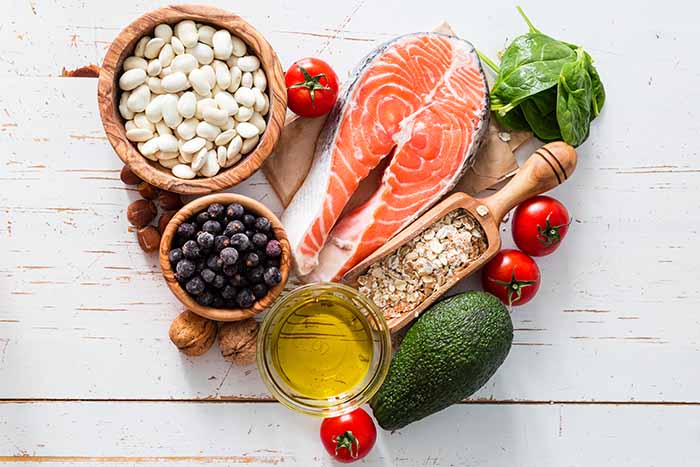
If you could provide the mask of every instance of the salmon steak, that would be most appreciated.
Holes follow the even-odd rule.
[[[340,94],[320,133],[310,172],[283,215],[282,220],[288,234],[298,275],[308,282],[336,280],[438,201],[458,182],[486,135],[489,114],[488,87],[477,53],[469,42],[439,33],[417,33],[399,37],[380,46],[363,59]],[[366,202],[340,217],[361,181],[386,157],[390,158],[377,189]]]

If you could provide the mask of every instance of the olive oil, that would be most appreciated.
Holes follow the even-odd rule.
[[[335,397],[347,392],[362,382],[369,370],[373,349],[372,334],[367,321],[353,303],[330,294],[295,303],[286,313],[272,332],[272,341],[277,342],[271,359],[280,376],[291,389],[303,397],[311,399],[323,399]]]

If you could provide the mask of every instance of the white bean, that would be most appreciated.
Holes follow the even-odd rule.
[[[229,159],[236,155],[240,153],[242,147],[243,141],[240,135],[236,135],[231,141],[228,146],[227,153],[227,158]]]
[[[145,58],[150,59],[156,58],[162,48],[165,44],[165,42],[162,38],[155,37],[149,41],[146,45],[144,50],[144,54]]]
[[[196,136],[196,130],[199,120],[191,118],[182,122],[175,130],[178,136],[183,140],[190,140]]]
[[[119,80],[119,89],[126,91],[130,91],[136,88],[142,84],[146,81],[147,75],[145,69],[139,68],[134,68],[123,73]]]
[[[208,107],[212,107],[216,108],[217,106],[216,101],[211,98],[207,98],[197,101],[197,107],[195,115],[197,119],[203,119],[203,113],[204,109]]]
[[[162,65],[158,58],[151,60],[148,64],[147,70],[147,74],[152,77],[157,76],[162,70]]]
[[[214,55],[217,59],[224,60],[228,59],[231,55],[233,50],[233,46],[232,39],[230,32],[222,29],[215,32],[212,38],[213,45],[214,51]]]
[[[158,95],[150,101],[145,110],[145,115],[150,122],[156,123],[162,120],[163,104],[166,99],[166,95]]]
[[[156,130],[159,136],[168,135],[172,135],[173,133],[171,129],[161,120],[155,124]]]
[[[196,174],[188,165],[183,164],[179,164],[174,166],[171,170],[174,176],[183,179],[191,179],[195,178]]]
[[[226,162],[223,167],[228,168],[232,166],[238,162],[240,160],[241,160],[242,156],[239,151],[239,153],[234,154],[227,158]]]
[[[201,148],[205,146],[206,142],[205,138],[196,137],[192,139],[183,143],[180,149],[183,152],[192,154],[198,152]]]
[[[236,66],[238,58],[234,55],[230,56],[225,62],[228,67],[230,68]]]
[[[255,104],[255,96],[254,92],[250,89],[246,87],[242,87],[237,89],[234,95],[235,100],[242,106],[251,107]]]
[[[220,60],[215,60],[212,66],[214,70],[216,78],[216,83],[219,88],[223,89],[227,89],[231,83],[231,75],[229,69],[224,62],[218,61]]]
[[[169,160],[176,160],[179,155],[178,151],[174,152],[170,152],[161,150],[155,154],[160,163],[160,161]]]
[[[235,129],[229,129],[222,132],[215,138],[214,142],[216,146],[224,146],[228,144],[237,134]]]
[[[131,120],[129,119],[133,118],[134,114],[131,110],[129,110],[127,106],[124,102],[123,104],[119,104],[118,108],[121,116],[126,120]]]
[[[197,59],[193,55],[185,53],[186,54],[179,55],[174,58],[171,63],[171,66],[174,72],[178,71],[187,74],[194,70],[198,65]]]
[[[154,30],[154,36],[163,39],[166,43],[170,41],[173,35],[172,28],[167,24],[163,23],[156,26]]]
[[[253,83],[254,87],[262,92],[264,92],[266,88],[267,84],[267,79],[265,74],[262,69],[257,69],[253,74]]]
[[[207,141],[205,145],[205,147],[209,150],[213,149],[214,148],[214,144],[213,141]]]
[[[164,96],[162,107],[162,112],[163,120],[169,128],[175,128],[181,123],[182,119],[181,115],[177,112],[177,105],[178,97],[174,94],[168,94]]]
[[[154,124],[147,117],[144,113],[138,113],[134,115],[133,122],[136,126],[136,127],[146,129],[154,133],[156,129]]]
[[[133,120],[129,120],[125,122],[125,130],[128,131],[132,129],[139,128],[134,122]]]
[[[192,118],[195,115],[197,103],[196,94],[190,91],[187,91],[180,96],[178,100],[177,109],[180,114],[186,119]]]
[[[263,108],[259,111],[262,114],[260,115],[265,115],[268,113],[269,109],[269,99],[267,95],[265,94],[263,95],[265,102],[265,104]]]
[[[237,64],[238,68],[239,68],[244,72],[253,72],[259,69],[260,65],[259,59],[255,56],[251,55],[247,55],[238,59]]]
[[[190,83],[192,87],[196,93],[202,96],[207,96],[207,97],[211,95],[211,87],[208,80],[205,72],[200,69],[196,68],[190,72],[188,76]]]
[[[189,86],[188,77],[182,72],[175,72],[171,74],[166,76],[161,80],[161,84],[164,90],[170,93],[175,93],[186,90]]]
[[[237,132],[242,138],[246,139],[255,137],[259,134],[259,130],[256,126],[251,123],[247,122],[240,122],[236,127]]]
[[[206,148],[202,148],[192,159],[191,166],[192,170],[196,172],[200,171],[206,162],[208,150]]]
[[[197,43],[194,47],[187,48],[186,52],[192,55],[197,59],[200,64],[205,65],[209,64],[213,61],[214,57],[214,52],[211,47],[203,43]]]
[[[141,145],[139,149],[142,155],[147,156],[155,155],[159,151],[159,146],[158,141],[160,137],[154,137],[145,142]]]
[[[159,61],[160,61],[162,66],[165,67],[170,66],[175,55],[173,48],[171,44],[165,44],[161,50],[158,56]]]
[[[212,66],[210,65],[205,65],[200,68],[203,72],[204,72],[206,77],[209,84],[212,89],[216,86],[217,81],[215,72]]]
[[[241,86],[247,88],[252,88],[253,84],[253,78],[252,73],[248,72],[244,72],[242,76],[241,82]]]
[[[234,117],[235,120],[239,122],[247,122],[252,116],[254,112],[254,111],[251,107],[241,106],[238,111]]]
[[[230,68],[231,78],[231,83],[227,90],[233,94],[239,87],[241,82],[242,76],[242,71],[237,67],[235,66]]]
[[[139,68],[145,70],[147,69],[148,62],[144,58],[135,56],[131,56],[124,60],[123,66],[123,70],[126,71]]]
[[[171,159],[166,159],[158,158],[159,152],[155,154],[158,159],[158,163],[163,167],[171,169],[175,166],[181,163],[179,160],[179,156],[178,158],[176,152],[176,157]]]
[[[241,150],[241,154],[247,154],[253,150],[254,150],[257,145],[259,141],[259,136],[255,136],[244,140]]]
[[[208,177],[212,177],[216,175],[219,171],[220,167],[217,161],[216,151],[210,150],[207,154],[206,161],[204,165],[200,171],[201,175]]]
[[[230,93],[225,91],[222,91],[215,94],[214,98],[216,103],[219,108],[226,112],[229,116],[234,115],[238,112],[239,106],[235,99]]]
[[[255,96],[255,102],[253,107],[256,112],[259,112],[264,109],[265,105],[265,102],[263,93],[257,88],[253,88],[253,92]]]
[[[220,128],[217,126],[205,121],[202,121],[197,125],[196,134],[200,137],[213,142],[216,138],[221,132]]]
[[[186,48],[189,47],[193,47],[197,44],[198,38],[198,32],[194,21],[190,20],[183,20],[176,25],[174,29],[174,33]]]
[[[216,108],[212,107],[208,107],[203,110],[202,114],[205,121],[209,123],[218,127],[225,126],[228,119],[228,114],[226,111]]]
[[[257,112],[255,112],[251,117],[248,122],[254,125],[258,128],[260,134],[261,134],[265,131],[266,125],[265,119]]]
[[[158,77],[162,79],[163,78],[173,73],[173,71],[171,67],[169,65],[168,67],[164,67]]]
[[[178,152],[178,141],[176,137],[172,135],[164,135],[158,137],[158,146],[161,151],[168,152]]]
[[[180,39],[175,36],[173,36],[170,41],[173,49],[173,51],[177,56],[181,55],[185,53],[185,48]]]
[[[156,153],[152,153],[149,147],[144,148],[144,146],[148,143],[146,142],[138,142],[137,145],[138,150],[143,156],[152,161],[157,162],[157,158],[155,154]]]
[[[247,49],[246,45],[240,38],[233,36],[232,38],[233,54],[237,57],[242,57],[246,55]]]
[[[150,140],[153,136],[152,132],[148,130],[140,128],[135,128],[130,130],[126,131],[126,136],[130,141],[135,142],[142,142]]]
[[[132,91],[127,101],[127,107],[132,111],[136,113],[144,111],[150,101],[151,95],[150,90],[146,84],[143,84],[138,87]]]
[[[134,56],[139,57],[144,57],[145,49],[146,45],[151,39],[151,37],[147,36],[143,36],[137,43],[135,47],[134,54]]]
[[[227,148],[224,146],[218,146],[216,150],[217,157],[217,161],[218,165],[223,167],[226,163],[227,159]]]
[[[236,122],[233,117],[228,117],[227,124],[220,128],[224,131],[231,129],[235,129]]]
[[[152,93],[157,94],[161,94],[165,93],[165,91],[162,87],[161,79],[158,77],[149,77],[147,80],[147,84]]]
[[[198,31],[198,35],[199,41],[209,46],[213,46],[212,38],[216,30],[212,27],[208,25],[202,25]]]

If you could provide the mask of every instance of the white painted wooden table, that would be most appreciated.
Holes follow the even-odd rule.
[[[125,221],[125,206],[137,196],[117,178],[121,164],[104,137],[96,105],[96,79],[60,78],[61,70],[99,62],[119,29],[140,14],[162,4],[153,0],[4,0],[0,32],[0,446],[0,463],[101,464],[213,463],[331,465],[317,438],[318,421],[291,413],[270,399],[254,367],[230,367],[214,349],[198,360],[181,356],[167,339],[167,327],[180,308],[161,279],[157,260],[142,253]],[[585,46],[595,58],[609,93],[606,107],[583,148],[576,176],[556,192],[576,218],[569,236],[557,255],[540,260],[544,283],[535,302],[513,312],[516,334],[510,357],[494,377],[473,399],[394,433],[383,432],[366,465],[583,466],[696,466],[700,464],[700,304],[698,280],[700,189],[697,136],[700,131],[700,67],[696,51],[698,9],[681,0],[621,2],[599,0],[557,3],[531,0],[522,6],[542,31]],[[212,2],[241,14],[269,38],[285,65],[302,56],[318,55],[330,61],[343,76],[374,45],[398,34],[428,29],[448,18],[457,32],[491,55],[524,29],[511,0],[485,2],[400,0],[331,2],[332,6],[285,0],[239,2],[221,0]],[[259,173],[233,191],[259,198],[279,212],[280,205]]]

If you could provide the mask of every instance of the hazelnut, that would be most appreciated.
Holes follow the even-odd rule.
[[[140,183],[141,179],[126,165],[124,165],[121,170],[120,177],[123,183],[130,185],[136,185]]]
[[[158,201],[161,208],[165,210],[173,210],[178,209],[183,206],[182,200],[179,194],[166,191],[161,191],[158,197]]]
[[[140,228],[149,224],[155,217],[157,213],[157,209],[154,203],[149,200],[141,199],[133,202],[127,207],[127,220],[133,225]]]
[[[172,323],[169,330],[169,337],[175,346],[186,355],[191,356],[200,356],[207,352],[213,344],[217,333],[217,323],[211,320],[202,317],[188,310],[186,310],[176,317]]]
[[[157,251],[160,244],[161,235],[158,231],[154,226],[148,225],[148,226],[138,229],[137,236],[138,241],[143,251],[148,253],[152,252]]]
[[[167,225],[172,218],[175,212],[171,211],[167,211],[169,212],[163,212],[160,217],[158,221],[158,231],[162,236],[164,232]]]
[[[158,189],[152,185],[144,181],[140,182],[137,187],[139,193],[144,199],[153,200],[158,197]]]
[[[222,356],[227,360],[238,365],[245,365],[252,364],[255,360],[257,345],[257,336],[259,328],[258,322],[252,318],[246,320],[222,323],[219,333],[219,345]]]

